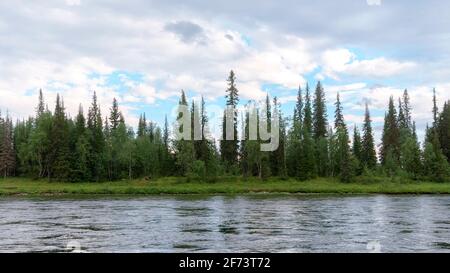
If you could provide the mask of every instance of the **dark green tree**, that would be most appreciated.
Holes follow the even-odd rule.
[[[58,93],[57,96],[56,103],[50,137],[51,141],[50,164],[50,171],[49,176],[58,180],[64,181],[69,179],[70,171],[70,162],[69,137],[69,129],[64,107],[64,104]]]
[[[388,112],[385,116],[385,120],[384,125],[382,137],[382,144],[380,153],[381,157],[381,161],[384,166],[386,163],[386,159],[389,152],[390,154],[391,166],[400,167],[398,162],[400,157],[400,133],[396,111],[392,95],[389,100]]]
[[[236,87],[236,78],[232,69],[229,76],[227,80],[228,84],[228,87],[226,91],[226,105],[230,111],[233,111],[233,140],[227,140],[226,133],[226,117],[224,112],[222,128],[222,138],[220,148],[222,160],[227,172],[235,172],[238,163],[239,145],[237,127],[237,112],[235,111],[239,101],[238,90]]]
[[[13,137],[13,127],[12,122],[8,114],[5,119],[2,119],[0,114],[0,174],[5,177],[14,175],[16,166],[16,156],[14,148]]]
[[[369,169],[373,169],[376,165],[377,161],[373,132],[371,123],[372,123],[368,106],[366,102],[365,109],[365,114],[363,128],[362,146],[361,155],[361,162],[363,166]]]
[[[97,100],[96,92],[94,92],[91,107],[89,108],[88,115],[87,124],[88,138],[90,149],[88,160],[89,172],[90,176],[93,181],[99,181],[105,178],[104,158],[105,146],[105,141],[103,129],[103,125],[101,113]]]

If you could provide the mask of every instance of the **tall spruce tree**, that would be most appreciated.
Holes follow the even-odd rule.
[[[119,125],[121,116],[121,111],[120,113],[118,103],[116,98],[113,98],[113,101],[112,106],[110,110],[110,114],[109,118],[110,122],[110,127],[111,131],[112,131],[116,130]]]
[[[352,146],[352,153],[355,160],[356,158],[356,172],[359,176],[362,172],[362,167],[363,169],[362,160],[363,160],[362,155],[362,141],[360,133],[358,128],[355,124],[354,128]]]
[[[353,175],[352,163],[349,144],[349,137],[347,127],[345,123],[343,113],[342,114],[343,109],[340,101],[340,97],[338,92],[335,107],[336,107],[335,114],[335,120],[336,142],[336,152],[335,163],[337,167],[337,171],[336,174],[338,174],[341,180],[341,181],[348,182],[350,181]]]
[[[362,146],[361,155],[361,161],[364,167],[371,169],[375,168],[377,161],[373,132],[371,123],[372,123],[368,106],[366,102],[365,108],[365,112],[363,128]]]
[[[329,168],[328,164],[329,160],[329,156],[327,134],[327,113],[325,99],[325,95],[324,90],[320,81],[319,80],[316,87],[313,105],[313,136],[315,140],[316,146],[316,164],[319,176],[328,176]]]
[[[70,164],[69,135],[69,129],[67,121],[63,101],[57,93],[56,103],[53,120],[52,128],[50,137],[51,141],[50,164],[50,169],[49,178],[54,177],[55,179],[63,181],[68,180],[70,173]]]
[[[183,175],[187,175],[192,172],[192,165],[195,160],[195,150],[193,145],[193,141],[189,139],[179,139],[175,141],[175,145],[176,162],[178,174]],[[181,122],[181,120],[183,117],[182,111],[179,111],[179,116],[178,114],[176,125],[176,129],[181,133],[186,132],[183,130],[187,130]],[[179,103],[179,107],[188,107],[186,96],[184,91],[182,89]]]
[[[383,166],[388,167],[386,163],[389,158],[389,171],[395,171],[395,169],[399,167],[400,149],[400,132],[398,124],[397,113],[394,105],[394,101],[392,95],[389,100],[388,112],[386,113],[382,137],[382,144],[380,153]]]
[[[74,139],[72,148],[71,167],[72,165],[71,171],[70,180],[75,181],[90,181],[89,170],[88,164],[89,154],[90,148],[88,139],[88,135],[86,129],[86,121],[82,105],[80,105],[79,108],[78,113],[75,119],[75,126],[73,134],[73,139]]]
[[[0,117],[0,175],[5,176],[3,177],[11,176],[15,173],[16,163],[16,156],[14,148],[13,137],[13,127],[12,122],[8,114],[4,120]]]
[[[239,101],[238,90],[236,87],[236,78],[235,74],[232,69],[227,80],[228,87],[226,91],[226,105],[233,113],[233,140],[227,140],[226,125],[226,118],[224,113],[222,128],[221,153],[222,160],[225,166],[227,172],[235,172],[238,160],[239,146],[237,127],[237,114],[236,109]]]
[[[89,145],[91,149],[89,154],[89,158],[88,163],[90,176],[93,181],[99,181],[105,178],[104,160],[105,142],[102,118],[100,108],[97,101],[97,97],[96,92],[94,92],[91,106],[88,111],[87,128],[89,136]]]
[[[286,157],[285,153],[286,145],[286,128],[285,124],[281,110],[281,107],[278,101],[277,97],[274,97],[273,102],[273,117],[277,116],[279,125],[279,144],[278,149],[272,152],[271,157],[271,173],[276,176],[280,176],[282,177],[286,176]]]
[[[417,137],[415,124],[413,121],[412,128],[412,135],[406,138],[404,142],[402,142],[401,147],[401,164],[404,171],[410,176],[414,179],[418,179],[422,172],[423,168],[421,160],[421,154],[420,145]]]
[[[313,133],[315,139],[325,138],[327,135],[327,113],[325,99],[325,95],[324,90],[320,81],[316,85],[314,100],[313,105]]]

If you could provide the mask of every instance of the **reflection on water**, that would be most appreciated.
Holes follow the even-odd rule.
[[[450,252],[450,196],[349,196],[250,195],[237,197],[217,196],[162,196],[131,198],[108,197],[87,199],[29,199],[5,197],[0,198],[0,252],[64,251],[69,242],[87,252],[230,252],[234,251],[249,252],[365,252],[375,250],[385,252]]]

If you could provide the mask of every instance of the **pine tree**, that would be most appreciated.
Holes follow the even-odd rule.
[[[138,129],[137,133],[138,137],[142,137],[146,136],[147,130],[147,123],[145,115],[145,113],[140,115],[138,125]]]
[[[419,144],[416,132],[415,123],[413,123],[412,128],[412,135],[406,138],[406,140],[402,143],[401,148],[401,164],[403,168],[413,179],[417,179],[421,173],[423,168],[421,160],[421,155],[420,144]]]
[[[314,178],[317,176],[318,169],[316,159],[316,145],[313,138],[313,127],[312,112],[312,108],[309,85],[307,83],[306,87],[305,102],[303,110],[304,110],[303,115],[304,118],[300,133],[300,144],[299,163],[299,168],[297,176],[302,180]]]
[[[361,157],[361,161],[364,167],[369,169],[373,169],[376,165],[377,159],[375,148],[374,138],[372,129],[371,120],[369,109],[366,102],[365,110],[365,114],[363,128],[362,146]]]
[[[16,163],[16,156],[14,148],[13,139],[13,127],[12,122],[9,116],[7,115],[5,121],[0,117],[0,137],[1,135],[0,142],[0,174],[4,176],[4,177],[11,176],[15,173]]]
[[[56,103],[53,120],[52,128],[50,137],[51,141],[50,164],[50,169],[49,176],[61,181],[68,180],[70,173],[70,154],[68,138],[69,136],[69,129],[65,113],[64,104],[58,93],[57,93]]]
[[[273,108],[273,117],[277,116],[279,125],[279,144],[278,149],[271,153],[271,173],[276,176],[282,176],[282,177],[286,176],[286,163],[285,159],[286,157],[285,153],[286,137],[286,132],[285,125],[279,103],[277,97],[274,97],[273,102],[274,107]]]
[[[400,130],[408,130],[409,128],[407,123],[406,118],[404,114],[404,107],[401,99],[399,97],[398,104],[398,125]]]
[[[315,178],[317,175],[317,169],[315,153],[316,152],[315,148],[315,144],[310,131],[308,131],[308,127],[305,125],[306,123],[304,122],[304,125],[301,130],[301,154],[298,155],[299,159],[299,165],[297,175],[297,177],[303,180]]]
[[[412,116],[411,112],[410,99],[407,89],[405,89],[403,94],[402,109],[404,120],[401,124],[401,128],[406,128],[410,131],[412,131]]]
[[[444,154],[449,162],[450,162],[450,100],[446,102],[445,102],[442,110],[438,117],[437,131],[439,138],[439,140],[443,154]]]
[[[343,111],[342,105],[341,105],[339,92],[338,91],[335,106],[335,128],[342,126],[346,127],[345,122],[344,124],[344,119],[342,111]]]
[[[195,160],[195,151],[192,140],[180,139],[175,141],[175,149],[177,170],[179,174],[184,175],[188,175],[192,170],[192,165]],[[185,126],[180,123],[183,116],[180,110],[177,118],[176,129],[181,133],[188,129],[183,127]],[[181,92],[181,97],[179,103],[179,107],[188,107],[187,99],[183,90]]]
[[[113,101],[112,106],[110,110],[110,118],[109,116],[110,123],[110,127],[111,131],[112,131],[116,130],[119,124],[121,116],[121,112],[119,111],[117,99],[113,97]]]
[[[101,181],[104,177],[104,164],[103,159],[104,157],[105,143],[102,118],[100,109],[98,105],[96,92],[94,92],[92,103],[89,109],[88,114],[87,126],[89,137],[89,145],[91,149],[89,154],[89,158],[88,163],[90,176],[93,181]]]
[[[436,92],[435,88],[433,88],[433,107],[432,111],[433,115],[433,128],[435,128],[437,124],[438,118],[438,109],[437,105]]]
[[[441,182],[445,181],[449,174],[449,165],[445,158],[445,157],[442,153],[437,135],[438,134],[433,134],[433,138],[431,143],[426,141],[423,154],[424,172],[431,180]]]
[[[75,119],[75,126],[73,135],[74,137],[72,149],[71,170],[70,180],[75,181],[90,181],[91,177],[89,177],[88,166],[88,158],[90,149],[88,139],[86,128],[86,121],[83,110],[82,106],[80,104],[78,113]]]
[[[360,133],[358,128],[355,124],[354,129],[353,137],[352,150],[352,154],[354,158],[355,160],[356,158],[356,170],[358,175],[360,175],[362,172],[362,160],[363,162],[362,153],[362,142]]]
[[[42,89],[40,89],[39,92],[39,102],[36,110],[38,119],[44,114],[45,110],[45,106],[44,99],[42,91]]]
[[[294,114],[293,118],[294,122],[296,122],[300,124],[302,124],[303,120],[303,114],[304,108],[303,110],[304,105],[302,91],[301,86],[299,86],[298,91],[297,97],[297,101],[294,110]]]
[[[319,80],[316,87],[313,106],[313,136],[315,140],[316,146],[316,164],[319,176],[327,176],[329,170],[327,162],[329,157],[327,135],[327,116],[325,100],[325,94],[322,86]]]
[[[226,118],[224,113],[222,128],[221,155],[223,161],[226,169],[228,172],[232,172],[235,170],[237,162],[238,162],[239,144],[237,132],[237,112],[235,111],[239,101],[238,90],[235,83],[236,79],[234,72],[230,70],[230,74],[227,81],[228,83],[228,88],[226,91],[226,104],[229,109],[234,112],[233,115],[233,140],[227,140],[226,135],[226,124],[225,122]]]
[[[204,164],[206,173],[205,173],[204,177],[209,180],[213,180],[217,177],[219,169],[219,164],[217,156],[217,152],[215,146],[214,140],[210,140],[209,137],[210,133],[208,129],[208,118],[206,110],[205,101],[202,95],[201,99],[200,112],[199,114],[201,130],[201,140],[198,141],[198,159],[205,163]]]
[[[313,107],[314,112],[313,113],[313,130],[315,139],[326,138],[327,132],[327,114],[325,100],[325,94],[320,80],[317,84],[315,92]]]
[[[338,92],[335,107],[336,105],[335,116],[336,142],[336,152],[335,163],[337,167],[337,172],[341,180],[345,182],[349,182],[353,174],[349,143],[349,137],[346,125],[344,121],[342,105],[341,106],[339,94]]]
[[[312,116],[311,99],[309,86],[307,83],[306,88],[305,101],[303,117],[304,117],[303,124],[303,126],[307,132],[312,133],[313,123]]]
[[[290,176],[300,178],[300,166],[301,162],[300,158],[304,154],[301,149],[302,141],[302,128],[303,126],[302,121],[300,118],[303,114],[303,99],[301,89],[299,88],[296,105],[294,109],[292,124],[288,134],[286,152],[286,158],[287,174]]]
[[[380,155],[381,153],[381,161],[384,166],[385,164],[388,153],[391,153],[390,158],[392,162],[390,162],[392,167],[398,167],[398,161],[400,157],[400,131],[399,129],[397,115],[392,95],[389,100],[389,105],[387,115],[386,113],[382,139],[382,145]]]
[[[36,166],[35,162],[36,158],[30,157],[33,153],[33,149],[30,149],[31,137],[36,128],[34,118],[30,117],[26,120],[17,121],[14,130],[14,146],[17,157],[16,162],[16,170],[18,175],[22,175],[26,176],[37,177],[36,172]]]

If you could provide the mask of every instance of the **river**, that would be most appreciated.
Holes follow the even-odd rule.
[[[135,197],[86,197],[74,198],[50,197],[46,198],[0,197],[0,252],[62,252],[68,248],[89,252],[300,252],[450,252],[450,195],[395,196],[385,195],[349,196],[267,195],[243,195],[239,196],[157,196]]]

